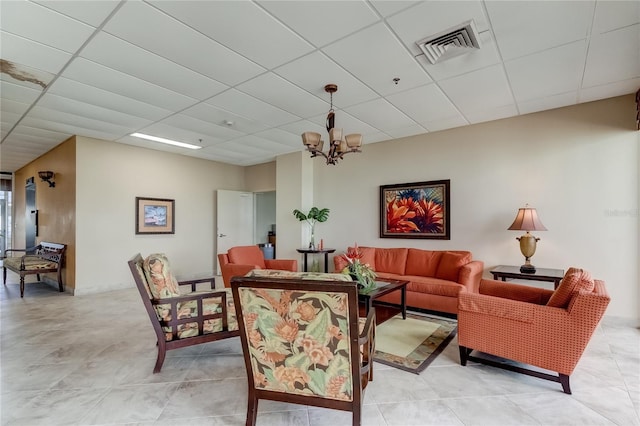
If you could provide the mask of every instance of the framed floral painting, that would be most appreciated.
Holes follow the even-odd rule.
[[[380,238],[386,238],[450,239],[450,180],[433,181],[385,185],[380,186]]]
[[[175,234],[175,219],[174,215],[175,205],[175,201],[170,199],[164,199],[140,197],[136,197],[136,234]]]

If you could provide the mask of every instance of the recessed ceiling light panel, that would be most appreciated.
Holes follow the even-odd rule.
[[[201,149],[201,146],[194,145],[186,143],[163,138],[139,133],[133,133],[129,135],[131,136],[144,139],[153,141],[185,148],[192,149]]]

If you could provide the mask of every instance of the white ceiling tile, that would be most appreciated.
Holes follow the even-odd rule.
[[[298,116],[303,117],[313,116],[329,109],[326,102],[312,95],[278,76],[274,74],[265,74],[237,86],[237,89],[251,96],[273,105]]]
[[[161,108],[115,93],[86,84],[66,78],[60,77],[47,93],[59,95],[71,99],[131,115],[155,121],[170,115],[172,112],[166,109]]]
[[[63,76],[73,80],[124,96],[130,97],[137,100],[154,106],[172,111],[178,111],[197,103],[196,99],[191,98],[158,86],[121,72],[82,58],[76,58],[64,71]]]
[[[161,121],[160,124],[166,125],[186,130],[206,136],[214,141],[220,142],[240,137],[245,135],[245,133],[232,129],[234,128],[216,124],[181,114],[176,114]]]
[[[223,141],[219,139],[205,135],[199,132],[174,126],[164,121],[159,123],[155,123],[141,129],[137,132],[149,135],[200,146],[204,147],[222,143]],[[152,141],[151,146],[164,145],[164,144]],[[188,150],[188,148],[182,148],[178,147],[179,151]]]
[[[437,120],[432,121],[428,121],[421,123],[425,128],[431,132],[439,131],[443,130],[457,127],[461,127],[470,124],[463,116],[459,116],[455,117]]]
[[[518,102],[518,108],[521,114],[525,114],[557,108],[575,104],[577,97],[577,91],[573,91],[571,92],[563,93],[551,96],[539,98]]]
[[[335,128],[343,128],[345,134],[355,133],[359,133],[367,135],[375,133],[379,131],[379,122],[367,122],[347,112],[347,110],[339,110],[335,109]],[[319,132],[324,135],[327,134],[326,127],[326,120],[327,114],[325,114],[310,118],[308,121],[316,124],[303,131],[313,131],[320,126]],[[359,108],[363,111],[367,111],[363,115],[370,117],[377,117],[378,115],[369,111],[372,105],[370,102]],[[383,98],[378,100],[387,103]],[[395,113],[397,114],[400,112],[395,109]],[[360,107],[358,106],[360,105],[352,107],[355,108]]]
[[[387,141],[393,138],[387,134],[383,132],[375,132],[377,133],[367,134],[363,141],[363,144],[369,144],[386,141]]]
[[[267,129],[266,125],[249,119],[206,103],[202,102],[182,111],[181,114],[193,117],[220,126],[226,126],[235,131],[245,134],[258,132]],[[228,122],[232,123],[230,126]]]
[[[376,128],[386,132],[387,130],[401,128],[417,124],[390,103],[383,99],[378,99],[344,109],[345,111],[366,123],[370,124]],[[345,134],[354,133],[363,133],[363,131],[358,129],[344,128]],[[338,120],[339,116],[336,112],[336,127],[340,127]]]
[[[427,130],[418,124],[398,128],[386,130],[386,134],[387,133],[394,138],[398,138],[407,137],[427,133]]]
[[[151,4],[229,48],[267,68],[273,68],[312,51],[313,47],[292,31],[276,20],[254,3],[245,1],[222,1],[192,2],[160,0],[150,2]]]
[[[42,92],[42,90],[35,89],[18,84],[14,84],[14,82],[18,82],[18,80],[11,79],[11,81],[5,81],[3,77],[7,74],[3,73],[0,76],[0,94],[2,99],[13,100],[18,102],[30,104],[35,101]]]
[[[66,113],[85,118],[89,118],[98,121],[102,121],[119,126],[137,128],[148,125],[151,121],[128,114],[79,101],[48,93],[46,93],[37,104],[37,106],[52,110]]]
[[[592,37],[587,57],[586,69],[583,82],[583,87],[588,87],[600,85],[610,82],[625,80],[640,76],[640,23],[628,27]]]
[[[16,114],[23,114],[30,106],[30,104],[3,98],[0,101],[0,110],[3,112],[10,112]]]
[[[321,124],[319,121],[303,120],[298,121],[281,126],[279,128],[289,133],[297,135],[302,135],[302,133],[309,131],[319,133],[326,133],[325,122],[323,119]]]
[[[462,118],[460,113],[457,109],[444,94],[436,84],[429,84],[412,90],[391,95],[387,97],[387,100],[404,113],[418,123],[425,125],[428,122],[444,119],[458,117]]]
[[[331,83],[338,85],[338,92],[334,94],[334,106],[343,107],[374,99],[379,96],[372,90],[321,52],[317,51],[275,69],[274,72],[294,84],[323,99],[329,100],[329,95],[324,90],[325,85]]]
[[[249,60],[144,2],[127,2],[109,22],[103,30],[131,43],[208,77],[228,85],[235,85],[258,75],[266,71],[263,67]],[[193,52],[203,52],[200,54],[193,54]],[[144,21],[146,25],[139,25]]]
[[[244,143],[242,143],[237,140],[232,140],[216,146],[218,148],[227,150],[231,152],[235,152],[240,153],[251,155],[273,155],[267,148],[263,148],[251,146]]]
[[[631,1],[627,0],[621,1],[600,1],[596,2],[595,15],[592,33],[602,33],[632,25],[640,22],[640,1]]]
[[[51,73],[8,61],[4,61],[2,67],[2,71],[0,74],[0,81],[30,89],[36,90],[40,94],[48,86],[55,76]],[[24,92],[25,96],[25,100],[29,100],[28,92]]]
[[[27,136],[32,138],[34,141],[53,142],[57,141],[59,143],[71,136],[70,134],[57,132],[49,130],[38,128],[31,127],[21,124],[15,128],[15,134],[25,137]]]
[[[71,58],[71,54],[24,38],[13,35],[4,31],[0,31],[0,37],[2,49],[2,59],[12,62],[17,65],[22,65],[55,74],[61,71],[64,66]]]
[[[302,148],[303,145],[301,136],[302,132],[298,133],[291,133],[291,132],[275,128],[254,134],[256,136],[265,139],[271,140],[290,147],[298,148]]]
[[[485,110],[489,110],[507,105],[512,105],[514,102],[507,80],[501,65],[496,65],[439,82],[440,87],[448,98],[460,109],[464,116],[468,118],[470,113]]]
[[[0,117],[0,126],[2,129],[2,137],[6,136],[8,131],[18,122],[23,115],[22,113],[9,112],[7,111],[1,110]]]
[[[587,48],[585,40],[579,41],[509,61],[504,64],[517,102],[546,97],[577,90],[581,82]]]
[[[82,51],[82,57],[116,70],[178,93],[182,93],[192,98],[202,100],[221,92],[225,90],[228,86],[190,70],[180,65],[105,33],[99,33]]]
[[[482,32],[488,30],[488,24],[483,9],[481,1],[476,0],[472,1],[434,1],[422,2],[417,6],[408,9],[389,18],[387,22],[404,44],[415,56],[422,53],[416,42],[433,35],[460,25],[469,20],[473,19],[478,32]]]
[[[3,31],[73,54],[79,49],[87,38],[94,32],[95,28],[29,1],[21,0],[17,1],[2,1],[2,12],[0,16],[0,25]],[[50,26],[57,29],[53,32],[49,31]]]
[[[299,117],[296,116],[237,90],[232,89],[206,100],[205,102],[212,105],[244,117],[250,117],[259,122],[272,126],[276,126],[299,120]]]
[[[44,7],[55,10],[63,14],[88,24],[94,27],[98,27],[121,2],[118,0],[94,0],[90,1],[56,0],[34,0],[34,2],[39,4]]]
[[[470,123],[474,124],[484,122],[490,121],[497,120],[510,117],[517,115],[517,110],[515,105],[504,105],[501,106],[476,110],[467,113],[467,117]]]
[[[384,24],[376,24],[328,46],[323,49],[326,54],[374,90],[382,95],[386,95],[422,85],[431,81],[429,76],[389,30]],[[400,85],[396,85],[392,80],[397,77],[401,79]]]
[[[92,127],[94,123],[90,123],[86,128],[85,126],[87,120],[70,120],[75,124],[68,124],[68,122],[58,121],[56,117],[60,114],[53,114],[48,118],[38,118],[34,113],[23,119],[20,123],[30,127],[34,127],[46,130],[72,135],[81,135],[89,137],[107,140],[113,140],[123,135],[119,133],[113,133]],[[36,113],[42,114],[42,110]],[[103,122],[102,127],[106,127]]]
[[[469,48],[468,53],[446,59],[433,65],[429,62],[424,54],[417,56],[416,59],[435,81],[439,81],[444,79],[463,74],[495,64],[500,63],[500,59],[495,42],[493,39],[491,32],[487,31],[478,35],[480,42],[481,49]]]
[[[261,150],[266,153],[277,155],[287,153],[291,151],[291,147],[268,139],[263,138],[257,135],[249,135],[233,140],[232,142],[234,145],[241,144],[248,147],[252,147]],[[300,144],[300,148],[302,148],[302,144]]]
[[[264,8],[315,46],[320,47],[339,39],[378,21],[378,17],[364,1],[340,1],[336,2],[316,1],[297,2],[293,1],[277,1],[270,0],[257,2]]]
[[[640,77],[631,79],[587,88],[582,88],[578,97],[579,102],[588,102],[611,97],[620,96],[636,92],[640,86]]]
[[[85,117],[73,113],[69,113],[55,109],[47,108],[39,106],[35,106],[30,112],[29,118],[39,119],[45,121],[68,124],[77,128],[95,130],[105,134],[109,134],[111,139],[114,135],[122,135],[128,133],[129,128],[127,126],[110,123],[102,120]],[[25,125],[27,125],[27,119],[25,119]],[[54,128],[48,128],[52,130],[57,130]],[[43,127],[46,129],[49,127]]]
[[[419,1],[414,1],[392,0],[371,0],[370,2],[374,7],[382,16],[387,17],[410,7],[417,4],[422,3]]]
[[[497,42],[500,51],[504,60],[512,59],[586,38],[592,21],[595,1],[558,1],[511,1],[499,2],[489,1],[485,3]]]

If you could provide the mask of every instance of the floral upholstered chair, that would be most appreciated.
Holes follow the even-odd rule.
[[[374,350],[375,311],[371,310],[366,319],[358,317],[358,296],[357,283],[324,280],[318,279],[262,277],[233,277],[231,283],[237,310],[242,343],[249,384],[249,394],[246,425],[255,425],[259,399],[263,399],[351,411],[354,425],[360,425],[364,389],[372,377],[372,358]]]
[[[461,292],[459,296],[458,337],[461,364],[465,366],[468,360],[503,368],[536,377],[561,383],[564,393],[570,394],[569,377],[575,368],[609,304],[610,298],[603,281],[593,280],[587,271],[576,268],[569,268],[557,289],[553,290],[491,280],[480,280],[479,293]],[[558,374],[550,374],[516,365],[511,361],[541,368]],[[505,359],[495,360],[482,356],[470,356],[473,350]]]
[[[171,273],[169,262],[164,254],[151,254],[145,260],[137,253],[128,263],[157,337],[158,355],[153,373],[157,373],[161,370],[167,350],[175,349],[237,336],[239,335],[233,298],[229,289],[215,290],[214,278],[201,279],[178,282]],[[199,283],[210,283],[211,291],[195,291]],[[191,293],[181,294],[179,287],[188,284],[191,288]]]

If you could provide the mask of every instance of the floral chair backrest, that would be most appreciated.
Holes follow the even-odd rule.
[[[155,299],[175,297],[180,295],[179,286],[171,271],[169,262],[165,254],[161,253],[156,253],[150,255],[144,259],[143,266],[143,270],[145,275],[146,281],[152,296]]]
[[[348,294],[343,291],[305,291],[248,287],[240,286],[238,290],[239,298],[235,307],[242,312],[251,360],[253,384],[256,389],[350,401],[354,398],[353,391],[349,320]]]

